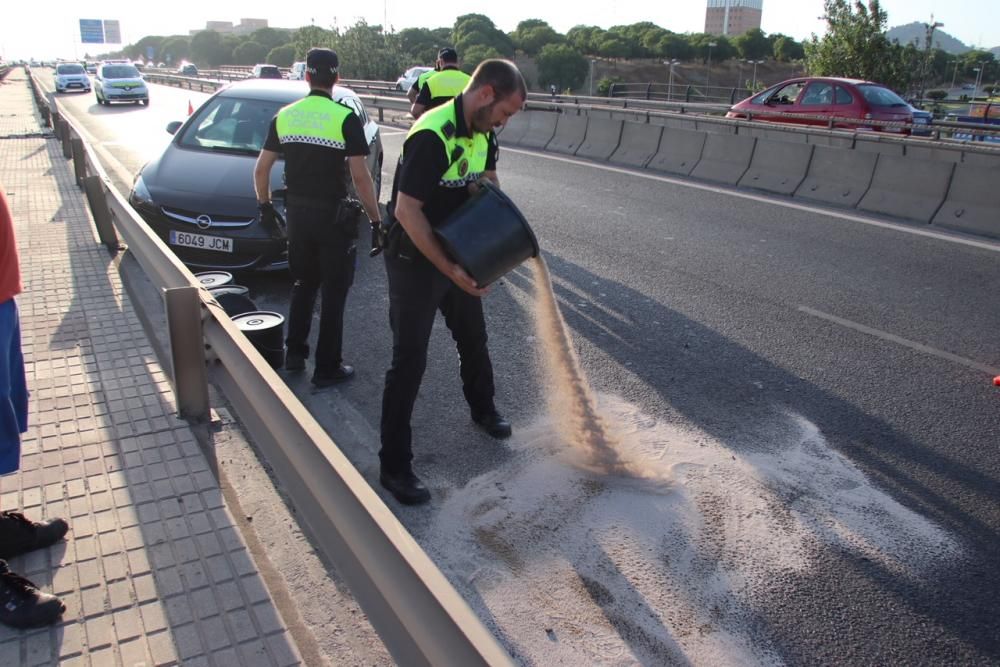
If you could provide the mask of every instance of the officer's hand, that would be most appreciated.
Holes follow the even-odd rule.
[[[261,226],[275,239],[282,239],[286,237],[286,230],[284,221],[271,202],[265,202],[258,205],[258,215]]]
[[[479,287],[475,281],[462,267],[457,264],[453,264],[450,278],[455,284],[468,294],[479,297],[485,296],[489,292],[489,287]]]
[[[490,179],[482,175],[475,183],[471,183],[466,187],[471,195],[475,195],[480,190],[484,187],[482,184]]]

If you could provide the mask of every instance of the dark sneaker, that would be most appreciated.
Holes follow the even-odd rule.
[[[7,559],[37,549],[47,547],[61,540],[68,531],[68,525],[66,521],[60,518],[53,519],[43,522],[33,522],[20,513],[3,511],[0,515],[0,559]]]
[[[0,559],[0,623],[17,628],[28,628],[48,625],[58,620],[66,606],[56,596],[40,591],[31,581],[11,572],[4,561]]]
[[[425,503],[430,500],[430,492],[417,476],[411,470],[399,473],[390,473],[383,470],[380,474],[380,483],[386,489],[401,503],[408,505],[415,505]]]
[[[287,352],[284,365],[285,370],[292,371],[301,371],[305,369],[306,357],[300,353],[292,352]]]
[[[483,413],[472,412],[472,417],[473,421],[492,437],[500,439],[511,437],[512,432],[511,423],[507,420],[495,410],[492,411]]]
[[[318,388],[322,388],[334,385],[350,379],[354,374],[354,369],[351,365],[341,364],[335,372],[331,373],[327,373],[315,372],[311,380],[312,384]]]

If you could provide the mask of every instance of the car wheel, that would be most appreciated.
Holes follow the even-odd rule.
[[[401,92],[403,90],[401,85],[397,83],[395,87],[396,90]]]
[[[140,101],[140,103],[144,106],[148,107],[149,105],[149,99],[145,99]]]
[[[101,105],[103,104],[101,99],[100,95],[95,92],[95,98],[98,104]]]

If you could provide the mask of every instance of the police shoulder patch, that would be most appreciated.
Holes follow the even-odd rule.
[[[459,176],[464,178],[467,174],[469,170],[469,163],[468,159],[462,159],[459,163],[458,170]]]

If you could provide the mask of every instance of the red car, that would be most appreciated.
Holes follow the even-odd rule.
[[[885,126],[866,124],[867,120],[885,121],[912,124],[912,111],[908,103],[891,90],[880,84],[854,79],[823,77],[803,77],[782,82],[733,106],[727,114],[728,118],[747,118],[752,115],[753,120],[828,127],[830,118],[835,119],[832,127],[909,134],[910,126]],[[798,114],[819,116],[813,119],[785,117],[780,114]]]

